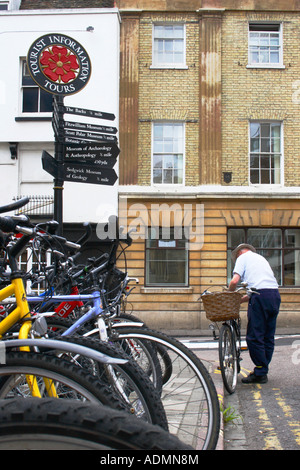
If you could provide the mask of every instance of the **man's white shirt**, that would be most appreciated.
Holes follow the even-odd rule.
[[[246,251],[248,252],[242,254],[237,258],[236,263],[234,269],[234,274],[239,274],[242,282],[247,282],[248,287],[258,289],[278,289],[278,284],[275,277],[271,267],[268,261],[262,256],[258,254],[251,251]]]

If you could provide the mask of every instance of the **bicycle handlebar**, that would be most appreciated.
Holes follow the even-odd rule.
[[[20,199],[15,202],[8,204],[9,205],[0,206],[0,213],[3,213],[18,209],[22,207],[28,203],[29,202],[29,198],[27,197],[25,197]]]
[[[29,226],[30,222],[28,217],[23,215],[19,215],[21,216],[0,216],[0,230],[7,233],[12,232],[18,231],[17,226],[21,223],[25,225],[25,226]]]

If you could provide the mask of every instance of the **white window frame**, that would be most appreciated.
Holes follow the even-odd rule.
[[[184,238],[176,237],[176,232],[179,228],[179,233],[182,233],[182,227],[149,227],[149,232],[145,244],[145,287],[160,287],[171,288],[173,287],[184,288],[189,286],[189,252],[187,240]],[[161,265],[164,270],[164,274],[167,278],[169,274],[175,271],[178,273],[178,261],[174,262],[173,256],[172,252],[182,253],[182,257],[181,262],[184,263],[184,282],[169,281],[161,282],[151,280],[151,264],[161,262]],[[160,251],[169,256],[162,260],[150,258],[151,252],[158,256]],[[151,238],[151,231],[153,234],[153,238]]]
[[[173,68],[182,69],[187,69],[186,60],[186,27],[185,23],[177,22],[171,23],[153,23],[152,30],[152,64],[150,68],[158,68],[158,69],[162,68],[175,69]],[[155,36],[155,27],[170,27],[182,26],[183,30],[183,59],[181,63],[173,62],[160,62],[156,61],[155,48],[155,42],[157,38]]]
[[[283,30],[282,23],[278,22],[249,22],[248,27],[248,63],[247,68],[286,68],[283,64]],[[256,33],[267,34],[275,33],[274,32],[263,29],[264,25],[278,27],[279,43],[279,61],[275,63],[269,62],[251,62],[251,41],[250,39],[252,31],[250,30],[251,26],[257,26],[263,28]],[[272,47],[271,46],[264,46],[266,47]]]
[[[173,187],[185,186],[185,123],[182,121],[154,121],[152,124],[152,138],[151,161],[151,181],[153,186],[157,186],[161,187],[164,186]],[[161,155],[168,155],[173,154],[174,156],[178,154],[182,155],[182,183],[163,183],[165,182],[160,183],[154,182],[154,157],[156,154]],[[154,152],[154,131],[155,125],[182,125],[182,136],[183,134],[182,143],[182,152]]]
[[[41,93],[42,89],[32,80],[32,84],[24,85],[23,82],[23,77],[24,69],[26,62],[26,58],[22,57],[20,59],[20,98],[19,111],[19,115],[23,117],[50,117],[52,114],[52,110],[50,111],[40,111],[40,103]],[[38,91],[38,107],[37,111],[30,112],[24,111],[23,110],[23,90],[26,88],[36,88]],[[28,71],[28,75],[30,78],[30,75]]]
[[[270,120],[250,120],[249,123],[249,161],[248,165],[249,171],[249,186],[262,188],[263,187],[269,188],[270,187],[280,187],[284,186],[284,125],[282,121]],[[261,124],[275,124],[280,125],[280,168],[279,172],[280,178],[280,183],[267,183],[269,184],[261,183],[251,183],[251,154],[255,154],[256,152],[251,151],[251,124],[256,124],[254,123]],[[258,155],[263,155],[263,152],[257,152]],[[266,155],[272,155],[273,152],[268,152]]]

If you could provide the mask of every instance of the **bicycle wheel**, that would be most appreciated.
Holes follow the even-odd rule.
[[[164,429],[168,430],[168,425],[166,415],[158,392],[149,378],[146,374],[133,359],[128,356],[121,348],[113,344],[109,344],[101,341],[83,337],[79,335],[75,335],[71,337],[56,337],[57,340],[62,340],[65,342],[75,343],[95,350],[111,357],[125,359],[128,361],[124,364],[106,364],[100,363],[85,357],[72,354],[63,354],[62,357],[67,358],[73,363],[88,371],[95,377],[99,378],[100,382],[109,385],[115,392],[124,405],[131,413],[140,418],[153,424],[158,424]]]
[[[155,350],[157,357],[159,361],[161,373],[161,381],[164,385],[169,379],[172,373],[172,361],[168,355],[166,350],[163,346],[159,344],[155,344]],[[139,323],[139,322],[143,323],[144,328],[148,326],[145,323],[137,317],[133,315],[124,313],[120,313],[120,314],[110,320],[114,325],[120,322],[134,322]]]
[[[226,389],[230,394],[234,393],[236,386],[237,382],[238,368],[236,348],[235,334],[233,329],[229,325],[225,324],[221,328],[219,338],[219,359],[222,377],[224,385]]]
[[[115,330],[112,340],[121,344],[123,340],[134,339],[149,341],[156,345],[162,345],[172,361],[172,373],[168,381],[163,387],[161,398],[168,419],[169,431],[182,441],[196,449],[215,449],[218,439],[220,427],[220,412],[217,394],[214,384],[207,370],[199,358],[179,341],[160,332],[141,327],[123,327]]]
[[[161,363],[156,350],[150,342],[129,341],[122,343],[122,348],[124,352],[134,359],[155,385],[156,389],[160,392],[162,388],[163,379]],[[48,328],[57,333],[62,333],[72,325],[72,321],[71,320],[54,316],[47,319]],[[93,328],[93,324],[90,331],[86,325],[79,329],[78,334],[86,336],[86,337],[99,339],[99,332],[98,328]],[[118,320],[118,316],[116,320],[112,320],[113,324],[117,324],[121,321],[129,321],[125,319]]]
[[[102,404],[120,410],[125,408],[123,404],[115,392],[108,387],[107,384],[101,382],[84,370],[69,362],[62,359],[43,354],[27,352],[6,351],[6,363],[0,366],[0,399],[18,397],[27,398],[32,397],[33,393],[38,393],[40,398],[54,396],[60,399],[75,399],[81,401],[90,401],[94,403]],[[28,379],[32,376],[32,380]]]
[[[79,403],[73,400],[66,401],[51,399],[14,399],[10,400],[0,400],[0,450],[114,450],[188,450],[192,449],[159,427],[143,422],[125,413],[103,406],[96,406],[90,403]]]

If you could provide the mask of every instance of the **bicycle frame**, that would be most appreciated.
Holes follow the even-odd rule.
[[[0,302],[9,297],[14,295],[16,299],[16,308],[6,317],[0,322],[0,338],[15,324],[20,320],[28,317],[28,321],[25,322],[21,327],[19,331],[19,338],[23,339],[28,337],[28,333],[30,329],[32,324],[30,315],[30,311],[24,286],[22,278],[16,278],[11,280],[12,283],[0,290]]]
[[[13,340],[3,341],[5,348],[10,347],[19,346],[21,351],[30,351],[30,347],[44,347],[63,350],[78,354],[83,354],[95,360],[105,363],[125,363],[123,359],[117,360],[96,352],[87,348],[83,348],[77,345],[72,345],[60,341],[40,340],[32,340],[28,339],[29,334],[32,327],[32,319],[30,315],[30,311],[22,278],[16,278],[11,280],[12,283],[0,290],[0,302],[14,295],[16,300],[16,308],[5,318],[0,323],[0,338],[15,324],[22,319],[28,319],[20,328],[18,336],[19,340]],[[94,300],[95,305],[91,312],[86,313],[86,321],[93,317],[98,310],[100,303],[100,293],[96,292],[90,295],[81,295],[79,300]],[[35,377],[27,375],[26,377],[28,385],[34,397],[41,397],[38,385]],[[48,379],[44,378],[46,388],[50,397],[57,397],[55,386],[53,382]],[[71,295],[69,296],[56,296],[55,300],[62,301],[68,301],[75,298]],[[36,301],[40,302],[40,297],[35,297]],[[81,323],[76,328],[80,327]]]
[[[53,303],[60,302],[61,305],[66,302],[72,302],[75,309],[75,304],[81,303],[88,302],[92,301],[93,305],[89,310],[72,324],[69,329],[62,333],[62,336],[70,336],[74,334],[78,329],[86,323],[95,318],[100,316],[105,310],[102,309],[101,302],[101,296],[100,291],[95,291],[91,294],[80,294],[58,295],[54,295],[49,298]],[[30,296],[28,299],[30,303],[37,303],[41,302],[41,296]],[[48,317],[47,316],[55,314],[57,309],[53,309],[55,310],[51,312],[35,313],[35,317],[42,316]]]

